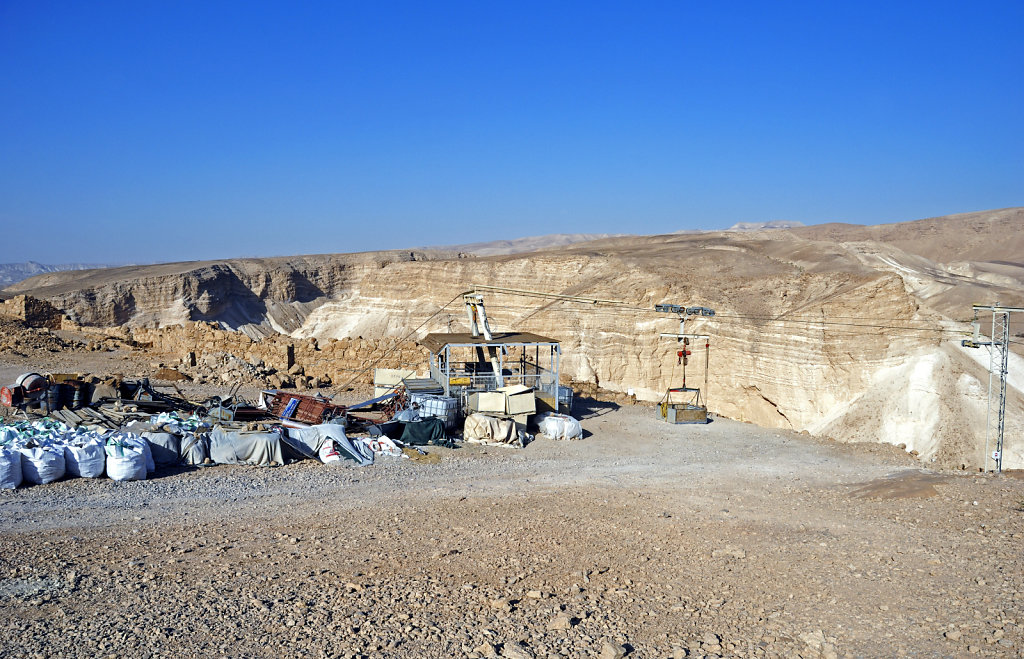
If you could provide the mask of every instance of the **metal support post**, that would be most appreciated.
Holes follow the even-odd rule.
[[[997,303],[993,305],[974,305],[975,322],[971,324],[975,327],[975,337],[971,340],[961,341],[962,346],[974,348],[984,346],[988,348],[990,354],[988,399],[987,403],[985,455],[983,466],[985,472],[989,472],[989,460],[992,459],[996,473],[1001,473],[1004,449],[1006,390],[1006,383],[1008,372],[1009,344],[1010,329],[1009,324],[1010,312],[1024,312],[1024,308],[1008,307],[1001,306]],[[980,325],[977,320],[977,311],[987,311],[992,313],[990,341],[980,341],[978,329]],[[995,450],[991,452],[993,438],[995,442]]]

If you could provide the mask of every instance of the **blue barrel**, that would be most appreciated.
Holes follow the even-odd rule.
[[[65,403],[64,388],[62,384],[52,384],[48,389],[46,396],[46,401],[49,413],[50,412],[60,409]]]
[[[82,407],[84,403],[84,382],[74,381],[68,383],[71,388],[71,404],[70,409],[78,409]]]

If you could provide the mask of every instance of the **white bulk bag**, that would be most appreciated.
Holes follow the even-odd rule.
[[[151,473],[155,471],[155,465],[150,444],[147,440],[140,436],[128,433],[121,438],[123,442],[136,448],[143,456],[147,473]]]
[[[34,448],[23,448],[19,449],[21,456],[21,465],[24,480],[34,484],[45,484],[55,481],[64,476],[65,472],[65,462],[63,450],[59,447],[38,447]]]
[[[67,473],[72,476],[90,478],[98,478],[104,473],[106,457],[103,445],[99,440],[87,442],[82,446],[64,445],[64,455]]]
[[[582,429],[579,421],[570,416],[552,413],[543,415],[539,423],[539,431],[550,439],[565,440],[577,439],[582,437]]]
[[[0,447],[0,489],[15,489],[22,483],[23,477],[20,452],[4,447]]]
[[[147,473],[145,456],[136,443],[120,442],[115,442],[106,445],[106,470],[108,477],[116,481],[145,480]]]

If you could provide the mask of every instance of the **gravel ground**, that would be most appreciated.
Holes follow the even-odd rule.
[[[5,560],[0,576],[0,614],[8,621],[0,649],[3,656],[615,657],[746,656],[1021,656],[1022,560],[1024,480],[923,472],[903,453],[887,447],[842,446],[720,419],[706,426],[671,426],[656,421],[649,408],[595,406],[583,421],[589,437],[574,443],[540,439],[523,450],[477,447],[430,450],[437,463],[385,459],[368,468],[300,463],[277,468],[215,467],[161,473],[146,483],[72,480],[0,494],[0,547]]]
[[[2,657],[280,657],[736,657],[1023,656],[1024,479],[927,471],[902,451],[884,445],[843,445],[720,419],[705,426],[671,426],[655,420],[652,409],[583,401],[584,440],[569,443],[540,439],[521,450],[478,446],[428,450],[435,462],[385,459],[370,467],[328,466],[308,461],[275,468],[221,466],[163,471],[144,483],[76,479],[0,493],[0,615],[6,621],[0,643]],[[114,353],[90,353],[94,369],[117,367]],[[12,373],[24,364],[7,361]]]

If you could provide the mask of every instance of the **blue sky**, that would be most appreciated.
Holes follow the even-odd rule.
[[[793,3],[419,2],[62,2],[0,0],[0,262],[141,262],[368,250],[481,241],[562,232],[656,233],[774,219],[879,223],[1024,204],[1024,2]]]

